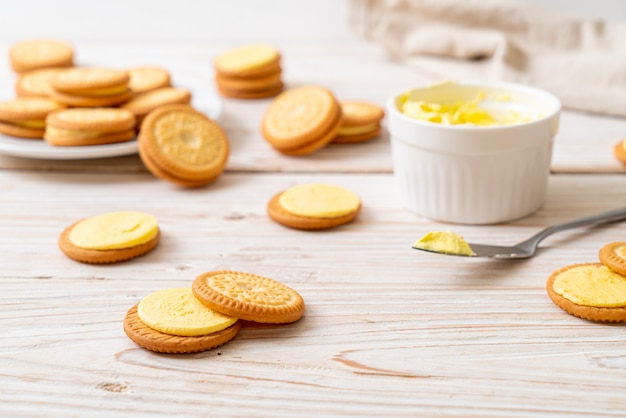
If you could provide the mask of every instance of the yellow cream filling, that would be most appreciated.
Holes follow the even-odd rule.
[[[263,66],[270,63],[276,59],[278,55],[276,49],[268,45],[259,44],[241,47],[228,51],[217,57],[216,62],[216,66],[223,71],[234,72],[252,69]]]
[[[281,194],[279,198],[279,203],[282,208],[290,213],[300,216],[319,218],[326,217],[339,217],[353,212],[359,208],[360,204],[360,200],[358,196],[351,191],[341,187],[327,184],[312,183],[295,186],[290,188]]]
[[[20,121],[15,121],[9,122],[12,124],[16,126],[27,128],[38,129],[43,129],[47,126],[45,120],[22,120]]]
[[[413,244],[413,248],[448,254],[474,256],[475,254],[469,245],[462,236],[450,231],[434,231],[426,234]]]
[[[379,126],[376,124],[370,124],[368,125],[348,127],[341,127],[338,131],[338,135],[346,136],[347,135],[357,135],[366,133],[374,131]]]
[[[605,266],[589,265],[575,267],[563,272],[556,277],[553,284],[554,291],[575,304],[596,307],[622,307],[626,306],[626,277],[614,272]]]
[[[66,129],[61,129],[49,126],[47,126],[47,132],[52,135],[59,136],[66,138],[82,138],[80,139],[96,138],[100,137],[106,134],[105,132],[101,132],[95,131],[91,132],[87,131],[72,130]]]
[[[157,291],[145,297],[138,305],[138,314],[141,321],[150,328],[170,335],[187,336],[198,336],[205,335],[220,331],[234,324],[237,319],[212,310],[201,303],[193,294],[191,288],[170,288]]]
[[[111,87],[97,89],[77,90],[69,92],[70,94],[84,96],[92,96],[96,97],[103,96],[111,96],[121,94],[128,90],[128,86],[124,83],[123,85]]]
[[[480,107],[485,98],[485,94],[481,92],[478,93],[475,99],[448,103],[430,102],[422,100],[413,100],[410,90],[400,98],[400,103],[399,110],[403,113],[411,118],[427,122],[436,123],[446,125],[466,125],[485,126],[508,125],[526,122],[535,119],[529,115],[523,115],[511,109],[498,111],[497,116],[485,109]],[[497,101],[505,102],[511,100],[508,95],[502,94],[490,99]]]
[[[75,225],[70,232],[69,239],[72,244],[80,248],[95,250],[107,250],[129,248],[145,243],[155,238],[159,231],[157,221],[155,217],[146,213],[125,211],[113,212],[95,216],[84,220]]]

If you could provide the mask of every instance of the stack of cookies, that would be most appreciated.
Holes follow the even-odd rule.
[[[214,61],[215,79],[218,90],[225,97],[244,99],[257,99],[275,96],[283,90],[283,83],[281,78],[282,72],[280,64],[280,54],[275,48],[269,45],[260,44],[240,47],[228,51],[216,57]]]
[[[547,282],[546,289],[549,296],[555,304],[568,313],[575,316],[593,321],[608,322],[626,322],[626,242],[613,242],[602,247],[599,252],[599,263],[588,263],[568,265],[552,273]]]
[[[152,351],[164,353],[193,353],[212,349],[233,339],[239,332],[242,326],[242,320],[262,323],[283,324],[295,322],[302,317],[305,307],[303,299],[297,291],[273,279],[248,273],[233,271],[214,271],[201,274],[193,282],[191,288],[178,288],[164,289],[148,295],[128,311],[124,320],[124,330],[128,337],[142,347]]]

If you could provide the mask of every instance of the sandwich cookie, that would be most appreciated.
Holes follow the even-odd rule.
[[[52,81],[62,69],[58,68],[44,68],[42,69],[34,70],[20,75],[15,86],[16,95],[19,97],[40,97],[49,98],[52,93]]]
[[[220,126],[214,121],[187,105],[167,105],[158,108],[151,112],[145,117],[138,137],[140,157],[147,169],[157,177],[185,187],[198,187],[206,185],[214,181],[223,171],[226,165],[229,153],[229,143],[226,135]]]
[[[47,116],[52,112],[65,108],[66,106],[55,101],[45,98],[19,98],[5,102],[0,102],[0,133],[23,138],[27,138],[40,139],[44,137]]]
[[[147,296],[129,310],[125,317],[123,327],[125,332],[129,338],[142,347],[155,352],[183,354],[205,351],[219,346],[233,339],[242,327],[237,318],[224,315],[209,308],[196,299],[190,288],[172,288],[158,291]]]
[[[74,53],[73,48],[69,43],[51,39],[34,39],[17,43],[10,48],[9,57],[12,69],[18,73],[23,73],[41,68],[58,67],[69,67],[73,66],[73,59]]]
[[[135,116],[128,110],[116,108],[73,108],[51,113],[46,120],[46,128],[44,139],[53,146],[83,146],[107,144],[129,141],[135,138]]]
[[[263,135],[269,144],[282,153],[288,155],[305,155],[315,151],[331,142],[335,137],[342,121],[342,114],[340,106],[332,93],[327,89],[316,86],[306,86],[286,90],[273,100],[264,114],[261,127]]]
[[[382,128],[380,123],[384,116],[384,111],[381,107],[374,104],[364,102],[344,101],[340,103],[342,111],[342,122],[337,134],[331,143],[356,143],[368,141],[379,136]]]
[[[172,87],[162,87],[144,93],[140,93],[119,107],[131,111],[136,117],[138,121],[138,129],[146,115],[151,111],[161,106],[175,104],[189,104],[191,101],[191,94],[187,89]]]
[[[84,219],[66,228],[61,234],[58,241],[59,248],[70,258],[80,262],[91,264],[107,264],[125,261],[141,256],[152,250],[158,244],[160,237],[160,232],[156,218],[151,215],[142,212],[122,211],[103,214]]]
[[[357,216],[361,207],[361,203],[359,197],[351,191],[342,187],[328,184],[312,183],[294,186],[274,196],[267,204],[267,212],[270,218],[278,223],[291,228],[303,230],[320,230],[332,228],[352,222]]]
[[[282,71],[280,64],[280,54],[274,47],[264,44],[258,44],[244,46],[232,49],[218,56],[214,62],[216,84],[219,92],[226,97],[242,99],[257,99],[275,96],[283,90],[283,83],[281,79]]]
[[[127,71],[105,68],[81,67],[75,67],[60,72],[52,81],[52,90],[51,95],[53,99],[73,107],[104,107],[118,105],[126,101],[132,97],[132,93],[128,86],[130,77]]]
[[[135,94],[143,93],[163,87],[167,87],[171,85],[170,75],[168,71],[162,68],[156,67],[133,67],[128,70],[129,78],[129,89]]]
[[[593,321],[608,322],[621,322],[626,321],[626,276],[620,274],[600,263],[586,263],[569,265],[552,273],[547,282],[546,287],[549,296],[555,304],[568,313],[575,316]]]
[[[192,292],[200,302],[211,309],[230,316],[253,322],[278,324],[295,322],[303,316],[305,308],[304,301],[299,293],[293,289],[273,279],[249,273],[234,271],[213,271],[200,274],[192,284]]]

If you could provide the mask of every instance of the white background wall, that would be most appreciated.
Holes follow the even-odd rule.
[[[29,37],[48,36],[71,40],[106,41],[141,40],[168,41],[250,41],[250,34],[259,34],[265,42],[277,38],[284,32],[288,32],[293,40],[346,40],[354,37],[345,22],[347,0],[2,0],[0,11],[0,42],[11,42]],[[528,0],[535,3],[559,8],[573,12],[606,19],[626,21],[626,0]]]

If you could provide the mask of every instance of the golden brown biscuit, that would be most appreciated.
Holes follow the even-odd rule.
[[[16,93],[18,97],[42,97],[47,98],[51,96],[52,92],[52,81],[62,69],[58,68],[44,68],[21,74],[15,86]]]
[[[181,88],[171,87],[162,87],[137,95],[119,107],[131,111],[137,118],[139,125],[145,116],[151,111],[157,108],[165,105],[182,104],[189,104],[191,101],[191,94],[189,90]]]
[[[265,277],[243,272],[231,271],[214,271],[200,274],[192,284],[192,290],[197,299],[210,308],[223,314],[245,320],[263,323],[289,323],[294,322],[301,318],[305,308],[304,301],[298,292],[287,286],[275,280]]]
[[[197,187],[211,183],[223,172],[229,155],[229,144],[227,136],[217,123],[188,105],[167,105],[158,108],[148,114],[144,120],[139,135],[139,155],[146,166],[155,176],[188,187]]]
[[[601,263],[610,269],[622,275],[626,275],[626,242],[612,242],[602,247],[599,252],[599,258]]]
[[[0,102],[0,132],[8,135],[26,138],[43,138],[46,125],[46,117],[53,112],[65,108],[65,105],[46,98],[40,98],[30,97],[28,98],[19,98],[5,102]]]
[[[273,97],[279,94],[283,90],[284,86],[282,82],[281,83],[274,85],[264,89],[259,90],[255,89],[247,89],[249,90],[241,89],[239,90],[226,88],[218,84],[217,87],[220,94],[225,97],[236,99],[261,99]]]
[[[614,146],[614,154],[617,159],[624,164],[626,164],[626,139],[624,139]]]
[[[215,348],[233,339],[240,332],[242,322],[238,321],[226,329],[210,334],[199,336],[179,336],[167,334],[157,331],[149,327],[142,322],[137,312],[137,304],[129,309],[124,319],[123,327],[126,334],[130,339],[143,348],[156,352],[178,354],[193,353],[205,351]]]
[[[378,137],[381,131],[381,127],[380,123],[384,116],[384,110],[379,106],[371,103],[354,101],[340,101],[342,112],[342,123],[333,142],[334,143],[357,143],[367,141]]]
[[[586,263],[582,264],[575,264],[564,267],[554,272],[549,278],[546,285],[547,293],[554,303],[569,314],[589,320],[603,322],[621,322],[626,321],[626,277],[612,271],[601,263]],[[601,304],[594,301],[593,297],[602,298],[607,295],[611,296],[605,304],[612,306],[593,306]],[[586,292],[590,292],[589,296]]]
[[[69,67],[73,65],[73,48],[69,43],[51,39],[34,39],[17,43],[10,48],[9,55],[11,65],[13,70],[18,73],[22,73],[42,68],[55,67]]]
[[[108,144],[132,140],[135,136],[135,117],[130,111],[116,108],[73,108],[51,113],[46,120],[46,130],[44,138],[50,145],[61,146],[83,146]]]
[[[262,132],[267,142],[280,152],[292,155],[302,155],[313,152],[329,143],[335,136],[341,122],[341,109],[333,94],[327,89],[317,86],[306,86],[286,90],[273,100],[264,114],[262,124]]]
[[[171,84],[171,78],[169,72],[163,68],[155,67],[133,67],[128,70],[130,79],[128,84],[130,89],[136,94],[143,93],[163,87],[169,87]]]
[[[75,107],[104,107],[118,105],[132,98],[132,93],[128,86],[130,77],[127,71],[106,68],[86,67],[76,67],[61,71],[51,82],[52,88],[51,97],[60,102]]]

